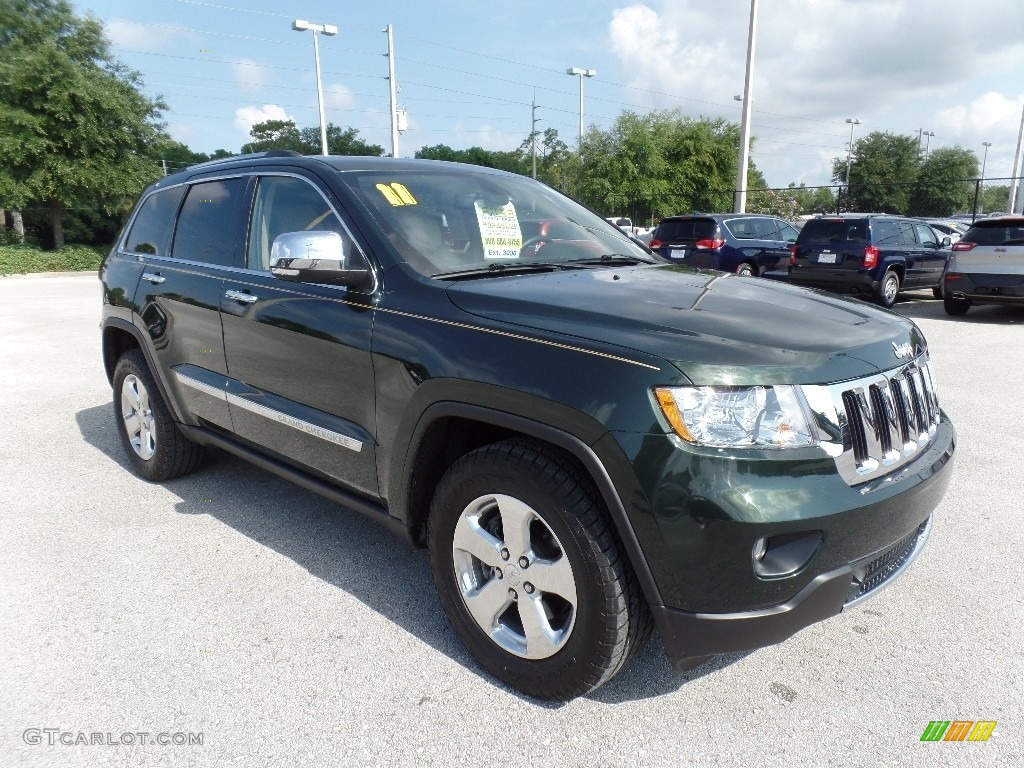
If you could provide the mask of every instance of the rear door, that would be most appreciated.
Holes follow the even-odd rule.
[[[178,199],[182,199],[170,251],[161,251],[161,242],[136,233],[134,225],[128,239],[129,247],[147,254],[135,301],[166,387],[185,411],[181,416],[190,423],[208,423],[230,430],[231,421],[223,390],[227,372],[220,316],[220,306],[224,280],[239,256],[239,231],[246,181],[243,176],[205,180],[178,188]]]
[[[374,381],[370,345],[374,314],[369,294],[339,286],[281,280],[269,273],[271,244],[279,234],[302,231],[330,231],[340,234],[348,255],[364,260],[330,195],[315,177],[285,172],[260,175],[254,190],[244,267],[225,282],[220,296],[229,382],[227,395],[236,434],[305,469],[310,469],[368,495],[377,494]]]
[[[917,275],[916,287],[933,287],[939,285],[949,256],[950,251],[943,248],[934,229],[926,223],[914,223],[918,246],[914,253],[914,268]]]

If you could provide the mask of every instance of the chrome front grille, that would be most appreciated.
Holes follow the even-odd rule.
[[[834,385],[802,387],[822,440],[821,445],[835,460],[840,474],[849,485],[858,485],[889,474],[910,461],[926,449],[934,438],[939,421],[939,408],[932,366],[925,354],[916,360],[886,373]]]

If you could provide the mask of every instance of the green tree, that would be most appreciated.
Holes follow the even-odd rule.
[[[415,158],[459,162],[504,170],[525,175],[529,175],[530,167],[519,151],[507,152],[486,150],[480,147],[471,147],[467,149],[457,150],[446,145],[440,144],[429,147],[423,147],[415,153]]]
[[[319,126],[309,126],[300,130],[292,120],[269,120],[254,125],[250,131],[251,141],[240,148],[243,153],[261,152],[273,150],[290,150],[305,154],[320,154],[322,146]],[[343,129],[332,123],[328,123],[326,129],[328,152],[332,155],[365,156],[382,156],[385,150],[379,145],[369,144],[358,138],[358,130],[353,128]]]
[[[835,190],[831,187],[807,187],[803,184],[797,186],[792,182],[787,189],[797,203],[796,214],[800,215],[835,212],[836,208],[836,199]]]
[[[979,168],[978,157],[971,151],[961,147],[943,147],[933,151],[921,162],[908,212],[913,215],[943,217],[962,211],[969,211],[973,207]]]
[[[0,0],[0,181],[0,207],[20,207],[36,199],[49,207],[54,245],[59,248],[64,242],[62,215],[63,207],[79,203],[114,210],[159,174],[147,150],[161,136],[160,111],[165,105],[142,94],[140,77],[113,59],[98,19],[78,17],[66,0]]]
[[[664,110],[641,115],[627,111],[622,113],[608,132],[591,127],[584,140],[577,196],[590,207],[610,215],[627,213],[638,221],[693,210],[709,212],[732,210],[739,136],[738,125],[719,119],[690,119],[677,110]]]
[[[987,213],[998,211],[1007,211],[1010,191],[1010,186],[1006,184],[984,185],[981,191],[978,207],[979,211]]]
[[[846,210],[897,213],[906,213],[909,208],[913,184],[917,177],[919,166],[916,138],[875,131],[855,143],[850,165],[849,188],[844,195],[840,205]],[[845,181],[847,166],[845,157],[833,160],[833,180],[841,184]]]

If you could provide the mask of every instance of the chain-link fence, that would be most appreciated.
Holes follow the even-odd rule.
[[[1011,213],[1011,195],[1016,196],[1012,210],[1019,213],[1023,203],[1021,192],[1022,177],[908,182],[883,182],[885,181],[814,187],[790,187],[778,189],[757,189],[748,191],[746,210],[752,213],[767,213],[790,219],[817,213],[865,212],[894,214],[933,219],[955,217],[969,219],[999,213]]]

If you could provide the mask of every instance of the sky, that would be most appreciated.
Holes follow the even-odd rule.
[[[326,119],[391,152],[386,25],[393,27],[398,105],[408,113],[408,127],[399,137],[398,156],[411,156],[424,145],[511,151],[521,145],[531,131],[531,104],[536,103],[537,131],[552,128],[573,148],[579,131],[581,79],[584,123],[608,130],[623,111],[680,110],[685,116],[740,120],[750,14],[751,0],[651,0],[639,3],[568,0],[516,0],[512,2],[391,1],[348,3],[300,0],[286,4],[267,0],[72,0],[76,11],[102,20],[115,56],[142,75],[146,93],[162,96],[170,107],[164,115],[170,134],[196,151],[239,150],[255,121],[291,118],[301,127],[318,125],[312,32],[292,31],[293,18],[338,26],[338,35],[319,38]],[[769,0],[759,0],[752,91],[752,159],[772,187],[830,184],[832,158],[845,158],[853,120],[854,139],[876,130],[921,138],[922,149],[961,146],[985,157],[986,178],[1011,177],[1024,105],[1024,3],[1014,0]],[[569,66],[597,71],[586,80],[565,74]]]

